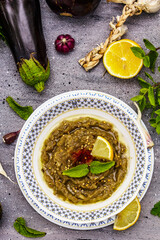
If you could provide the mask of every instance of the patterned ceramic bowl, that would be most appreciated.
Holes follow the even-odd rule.
[[[76,229],[76,228],[85,229],[85,225],[96,223],[109,219],[124,209],[137,195],[142,186],[146,176],[148,160],[148,157],[146,141],[139,125],[137,121],[135,112],[127,105],[115,97],[100,92],[92,91],[83,90],[65,93],[52,98],[37,108],[24,125],[17,142],[15,153],[15,169],[17,180],[21,190],[25,197],[34,209],[47,219],[53,222],[63,226]],[[53,194],[53,190],[48,187],[43,178],[40,161],[41,150],[44,140],[52,130],[56,124],[64,119],[82,115],[85,116],[91,116],[111,122],[119,132],[119,135],[124,141],[127,146],[128,158],[128,170],[124,181],[112,195],[111,197],[103,201],[92,204],[80,205],[76,205],[63,201]]]

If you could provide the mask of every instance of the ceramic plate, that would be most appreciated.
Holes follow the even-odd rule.
[[[27,200],[36,211],[49,220],[62,226],[75,229],[93,229],[114,222],[114,216],[121,211],[142,191],[141,195],[143,195],[147,188],[147,186],[142,187],[145,183],[149,164],[149,158],[153,159],[153,153],[148,154],[146,141],[139,125],[136,120],[137,115],[129,106],[115,97],[100,92],[83,90],[65,93],[52,98],[37,108],[26,122],[21,131],[17,143],[15,153],[15,170],[18,183],[22,192]],[[41,150],[45,137],[51,132],[55,125],[64,119],[82,116],[91,116],[108,121],[113,123],[118,132],[120,137],[127,145],[127,150],[129,158],[128,165],[128,170],[125,179],[118,189],[113,193],[111,197],[104,201],[93,204],[83,205],[75,205],[64,201],[53,195],[52,191],[44,182],[41,170],[40,159]],[[149,173],[151,177],[152,169]],[[149,184],[150,178],[146,184]]]

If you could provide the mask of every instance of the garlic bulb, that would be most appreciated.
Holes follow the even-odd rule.
[[[134,3],[136,0],[107,0],[107,2],[110,2],[121,3],[129,5]]]
[[[138,6],[139,4],[142,8],[142,10],[146,11],[148,13],[154,13],[160,10],[160,0],[138,0],[137,3]]]
[[[160,10],[160,0],[108,0],[108,2],[121,3],[128,5],[134,5],[140,7],[140,8],[148,13],[154,13]]]

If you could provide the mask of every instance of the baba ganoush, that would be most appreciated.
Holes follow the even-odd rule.
[[[126,153],[127,147],[120,141],[118,131],[116,131],[111,123],[90,117],[82,117],[72,120],[64,120],[53,130],[45,141],[42,148],[41,159],[42,170],[44,178],[48,186],[53,189],[53,193],[64,200],[76,204],[84,204],[93,203],[104,200],[111,196],[113,193],[123,181],[127,171],[127,161]],[[103,162],[108,161],[104,159],[96,159],[91,156],[91,152],[94,144],[98,136],[105,138],[111,145],[113,149],[113,161],[115,161],[115,165],[105,172],[98,174],[92,174],[90,171],[86,176],[79,178],[75,178],[63,175],[63,171],[70,169],[80,164],[86,163],[89,165],[91,161],[97,160]]]

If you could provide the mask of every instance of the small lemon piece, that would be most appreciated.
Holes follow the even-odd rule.
[[[98,136],[94,144],[91,154],[93,157],[105,159],[110,160],[112,161],[113,159],[113,149],[110,143],[104,138],[100,136]]]
[[[113,76],[124,79],[128,79],[136,76],[140,71],[143,65],[143,59],[139,59],[139,58],[135,56],[131,50],[131,47],[140,47],[137,43],[131,40],[127,39],[124,39],[111,43],[105,52],[103,59],[103,63],[107,71]]]
[[[113,229],[116,230],[120,231],[128,229],[130,227],[135,224],[139,217],[141,209],[141,206],[139,201],[137,197],[127,206],[127,207],[118,214],[115,220],[114,224]]]

